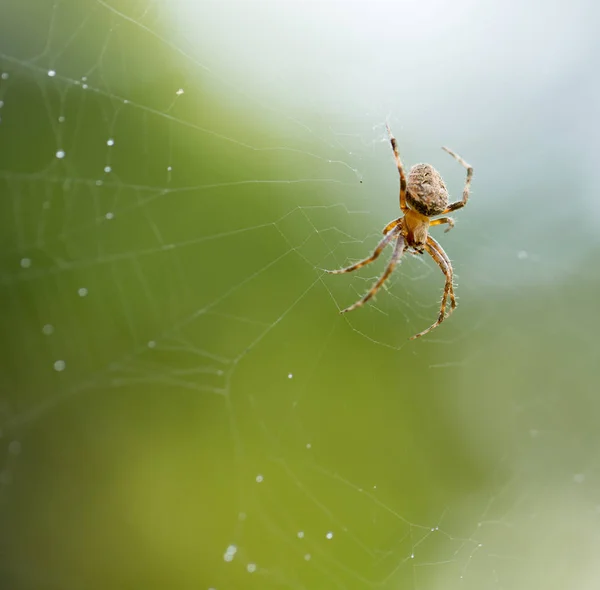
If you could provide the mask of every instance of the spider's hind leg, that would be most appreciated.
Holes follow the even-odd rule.
[[[443,217],[430,221],[430,226],[433,226],[443,224],[448,224],[448,227],[444,230],[444,234],[448,232],[454,227],[455,223],[454,219],[450,217]]]
[[[393,152],[396,165],[398,170],[400,181],[400,185],[399,202],[401,210],[405,213],[409,209],[406,203],[407,184],[406,177],[397,146],[396,138],[392,134],[389,124],[386,123],[386,127]]]
[[[468,200],[470,191],[470,186],[473,174],[473,167],[457,154],[448,148],[446,147],[441,148],[458,161],[461,165],[467,169],[467,175],[463,192],[462,200],[450,204],[443,213],[449,213],[465,206]]]

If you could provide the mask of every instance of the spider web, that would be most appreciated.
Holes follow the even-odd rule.
[[[493,28],[484,9],[467,3],[431,9],[408,5],[397,13],[388,5],[289,4],[277,11],[274,4],[116,2],[66,0],[50,2],[9,2],[0,7],[0,146],[2,341],[3,366],[0,384],[0,580],[10,588],[360,588],[596,588],[600,509],[597,448],[597,273],[591,272],[598,247],[596,219],[582,216],[565,226],[564,187],[575,211],[591,210],[593,143],[585,123],[598,121],[591,102],[599,87],[584,74],[591,70],[592,8],[574,3],[567,17],[551,4],[542,27],[532,7],[496,8]],[[460,306],[451,319],[421,341],[407,340],[436,319],[443,279],[433,261],[408,254],[372,304],[342,317],[336,312],[359,298],[383,270],[388,255],[357,273],[332,276],[323,272],[367,256],[398,211],[398,178],[383,124],[389,119],[405,163],[432,162],[459,196],[465,171],[436,147],[447,143],[475,166],[472,198],[451,233],[433,230],[454,262]],[[514,55],[508,59],[496,36],[510,25]],[[385,20],[406,31],[403,39],[382,39]],[[411,63],[398,64],[398,50],[411,55]]]

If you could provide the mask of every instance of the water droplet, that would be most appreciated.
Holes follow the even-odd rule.
[[[256,479],[255,477],[257,483],[261,483],[262,482],[264,478],[263,479],[263,475],[260,474],[256,476]]]
[[[299,531],[297,534],[297,536],[299,539],[304,538],[304,533],[303,531]]]
[[[292,379],[293,378],[293,374],[291,373],[288,374],[288,379]]]
[[[66,155],[64,150],[58,150],[55,154],[58,159],[63,159],[65,156]]]
[[[183,94],[184,92],[185,91],[181,88],[180,88],[176,91],[176,95],[179,96]]]
[[[56,75],[56,71],[51,69],[51,70],[48,71],[47,74],[49,77],[55,77]]]
[[[108,174],[109,173],[110,173],[112,169],[110,165],[109,167],[108,165],[104,167],[104,172]]]
[[[106,143],[107,143],[108,146],[112,146],[116,143],[115,142],[113,138],[109,138]]]
[[[234,545],[229,545],[226,550],[223,557],[225,562],[231,562],[235,556],[237,552],[237,547]]]
[[[333,531],[332,533],[331,531],[327,533],[326,536],[327,539],[332,539],[333,537]]]
[[[65,369],[66,365],[65,361],[63,360],[57,360],[54,364],[54,370],[58,372],[62,372]]]
[[[88,289],[84,287],[78,289],[78,294],[80,297],[84,297],[88,295]]]

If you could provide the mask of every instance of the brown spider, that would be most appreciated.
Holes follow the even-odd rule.
[[[388,125],[386,126],[400,178],[400,205],[403,215],[389,223],[383,230],[384,237],[380,242],[371,256],[351,266],[342,269],[325,271],[334,274],[352,272],[376,260],[387,245],[395,240],[394,250],[390,262],[381,276],[363,298],[339,313],[345,313],[360,307],[374,296],[391,274],[406,248],[411,248],[416,254],[429,253],[445,275],[446,280],[438,319],[427,329],[411,337],[415,339],[426,334],[443,322],[446,317],[446,305],[449,296],[451,308],[448,312],[448,317],[457,306],[453,288],[453,270],[450,260],[438,242],[429,235],[429,226],[448,224],[447,233],[454,225],[454,220],[449,217],[442,217],[433,220],[429,218],[457,210],[465,206],[468,200],[473,168],[455,153],[446,147],[442,148],[467,169],[467,175],[462,200],[449,204],[449,195],[441,176],[430,164],[418,164],[412,167],[409,173],[407,182],[398,151],[396,141]]]

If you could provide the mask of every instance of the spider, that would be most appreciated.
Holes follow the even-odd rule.
[[[429,327],[410,338],[415,339],[428,333],[444,321],[457,306],[453,286],[453,269],[449,258],[438,242],[429,235],[429,226],[448,224],[447,233],[454,225],[454,220],[450,217],[431,218],[458,210],[467,204],[474,169],[458,155],[446,147],[442,148],[466,168],[467,173],[462,200],[450,203],[448,192],[440,174],[430,164],[417,164],[410,169],[407,181],[399,155],[395,138],[386,124],[388,134],[400,178],[399,202],[403,215],[387,224],[383,231],[384,236],[375,249],[371,256],[348,267],[325,272],[336,274],[351,272],[361,268],[377,259],[388,244],[396,241],[391,259],[382,275],[365,295],[358,301],[340,312],[345,313],[359,308],[372,298],[392,273],[399,261],[405,249],[409,248],[415,253],[422,254],[426,252],[433,258],[445,276],[446,280],[438,319]],[[450,309],[446,315],[447,300],[450,299]]]

